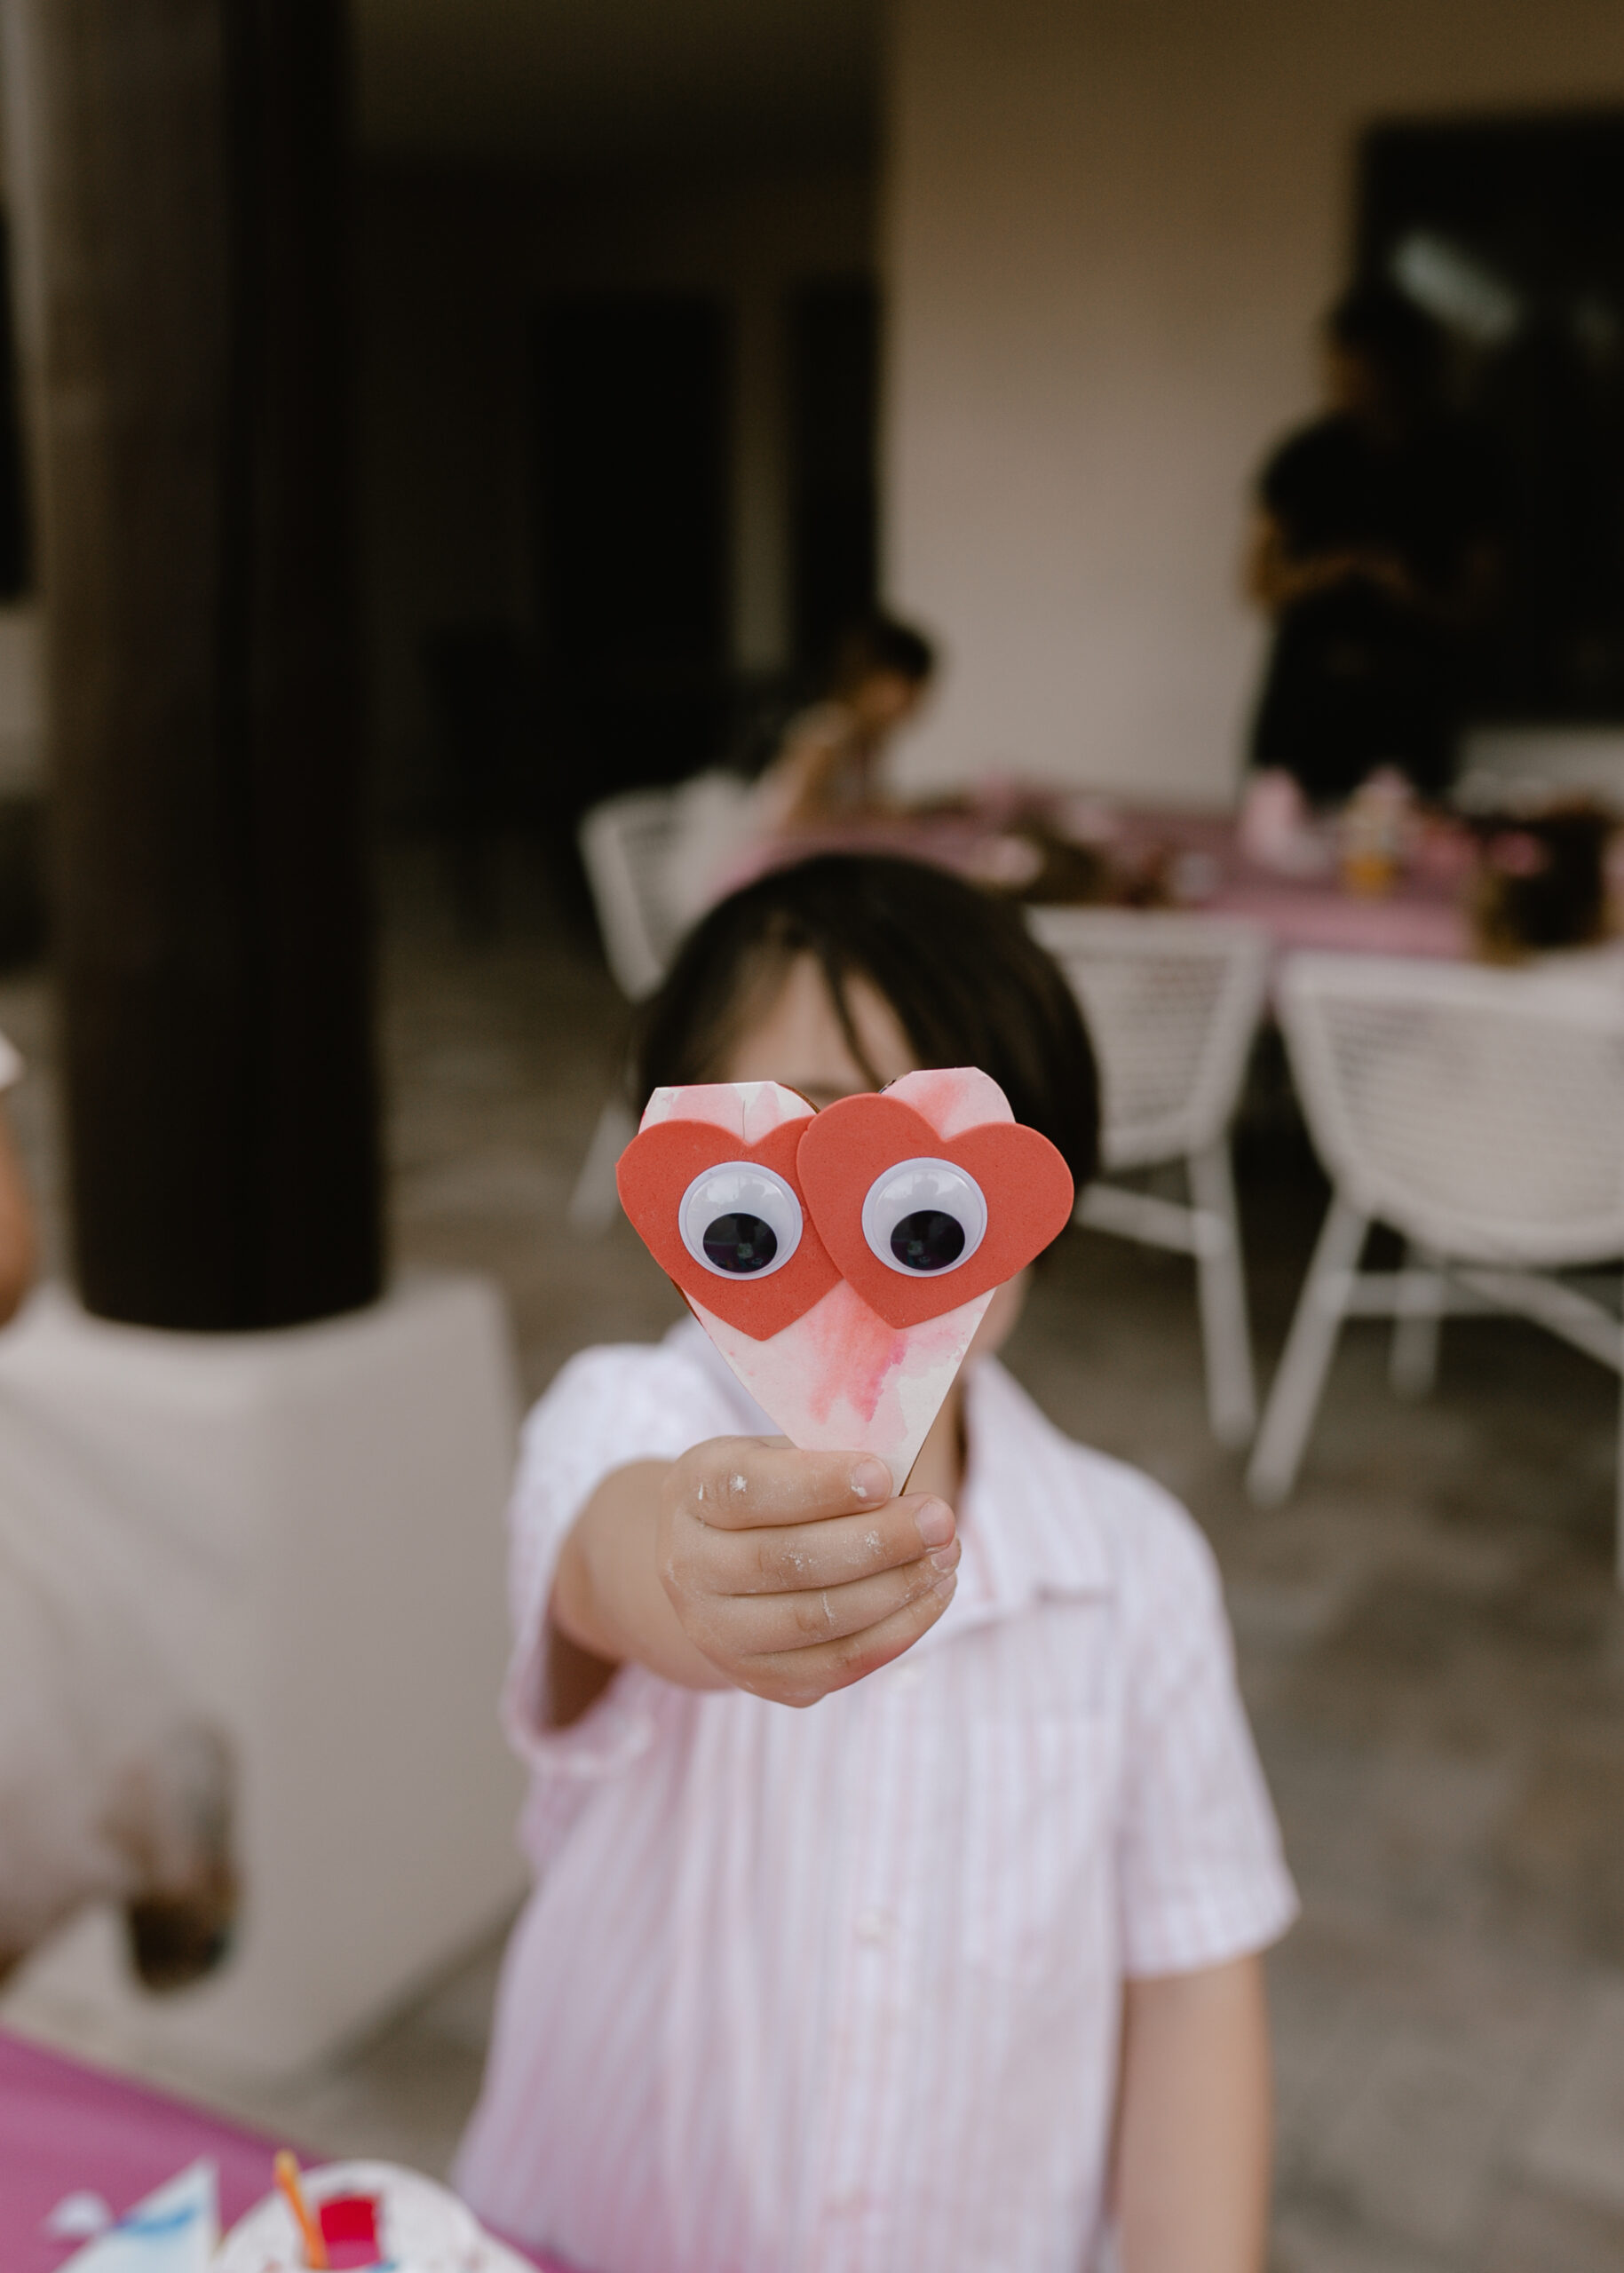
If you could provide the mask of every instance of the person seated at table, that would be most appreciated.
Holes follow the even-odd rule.
[[[236,1897],[230,1857],[231,1763],[225,1744],[173,1694],[156,1649],[145,1640],[118,1545],[119,1513],[99,1473],[37,1412],[13,1407],[0,1390],[0,1984],[41,1941],[89,1903],[105,1899],[123,1905],[137,1976],[152,1989],[180,1987],[207,1971],[223,1954]],[[0,1107],[0,1327],[13,1319],[34,1275],[36,1245],[33,1212],[18,1153]],[[0,1035],[0,1091],[22,1071],[18,1055]]]
[[[1281,443],[1260,472],[1247,569],[1248,591],[1274,625],[1270,656],[1251,736],[1251,766],[1288,772],[1315,804],[1343,800],[1379,765],[1398,768],[1423,796],[1441,796],[1452,777],[1462,685],[1472,640],[1491,615],[1501,577],[1504,509],[1501,473],[1482,437],[1440,402],[1438,333],[1421,310],[1387,286],[1360,286],[1335,304],[1324,322],[1326,414]]]
[[[828,685],[823,700],[799,714],[787,728],[780,748],[760,779],[754,802],[754,826],[766,834],[857,817],[881,804],[876,776],[895,731],[917,712],[936,669],[934,649],[922,632],[887,616],[876,614],[850,628],[837,644]]]
[[[1477,814],[1473,821],[1478,857],[1468,903],[1477,951],[1488,960],[1513,962],[1535,955],[1594,946],[1604,938],[1609,927],[1609,867],[1624,850],[1612,812],[1595,801],[1557,797],[1541,810]]]
[[[505,1698],[508,1730],[532,1778],[524,1836],[539,1881],[506,1955],[485,2088],[457,2162],[457,2184],[487,2222],[597,2273],[1088,2268],[1114,2216],[1130,2273],[1258,2273],[1269,2195],[1270,2056],[1260,1951],[1288,1924],[1295,1903],[1237,1691],[1217,1572],[1196,1525],[1151,1479],[1062,1437],[995,1359],[1026,1294],[1026,1273],[998,1293],[910,1477],[863,1455],[788,1449],[690,1319],[657,1345],[591,1349],[570,1361],[527,1421],[511,1513],[516,1646]],[[1096,1070],[1073,996],[1016,910],[945,873],[895,859],[828,854],[760,879],[712,910],[686,943],[643,1029],[638,1087],[772,1078],[821,1105],[924,1066],[978,1065],[1087,1183],[1097,1158]]]

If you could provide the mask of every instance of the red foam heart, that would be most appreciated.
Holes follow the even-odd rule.
[[[985,1122],[945,1138],[922,1114],[893,1097],[857,1095],[831,1104],[801,1129],[797,1163],[800,1184],[820,1235],[838,1271],[889,1325],[902,1329],[939,1317],[1011,1279],[1056,1238],[1070,1218],[1073,1201],[1073,1180],[1061,1153],[1041,1133],[1012,1121]],[[862,1227],[862,1208],[870,1187],[882,1174],[915,1157],[946,1160],[975,1178],[987,1201],[988,1225],[978,1248],[961,1265],[927,1278],[893,1271],[871,1251]]]
[[[755,1340],[766,1341],[798,1319],[836,1284],[840,1274],[819,1235],[810,1209],[806,1207],[796,1169],[797,1149],[809,1119],[784,1121],[757,1143],[748,1144],[717,1123],[671,1119],[643,1129],[621,1156],[616,1182],[626,1214],[654,1256],[685,1296]],[[706,1169],[732,1160],[760,1163],[783,1177],[802,1200],[803,1233],[794,1254],[781,1268],[764,1278],[733,1277],[712,1272],[693,1259],[681,1238],[679,1203],[694,1178]]]

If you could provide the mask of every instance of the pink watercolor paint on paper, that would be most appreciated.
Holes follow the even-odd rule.
[[[629,1216],[741,1382],[793,1443],[803,1448],[871,1451],[886,1461],[900,1490],[999,1286],[1024,1268],[1062,1230],[1073,1206],[1072,1179],[1058,1150],[1038,1133],[1016,1123],[1001,1089],[978,1068],[911,1073],[881,1094],[848,1097],[820,1113],[778,1083],[712,1084],[656,1091],[619,1167],[620,1192]]]

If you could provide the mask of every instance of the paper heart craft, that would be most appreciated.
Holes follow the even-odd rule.
[[[1058,1149],[1037,1131],[1016,1123],[1000,1088],[975,1068],[907,1076],[883,1093],[848,1096],[815,1116],[798,1144],[797,1168],[812,1216],[836,1270],[887,1323],[900,1329],[919,1326],[1005,1283],[1041,1253],[1069,1219],[1074,1198],[1071,1176]]]
[[[656,1091],[616,1176],[626,1214],[740,1380],[794,1444],[805,1449],[870,1450],[885,1460],[900,1490],[998,1285],[1018,1273],[1064,1228],[1073,1208],[1073,1183],[1059,1152],[1038,1133],[1016,1123],[1002,1089],[978,1068],[911,1073],[880,1095],[855,1095],[817,1113],[796,1094],[773,1083],[706,1084]]]
[[[646,1109],[638,1135],[620,1159],[616,1179],[625,1211],[654,1257],[693,1307],[702,1307],[748,1337],[765,1342],[791,1326],[834,1287],[840,1276],[804,1208],[796,1172],[796,1151],[814,1110],[803,1097],[774,1082],[658,1089]],[[758,1232],[741,1247],[736,1232],[752,1223]]]

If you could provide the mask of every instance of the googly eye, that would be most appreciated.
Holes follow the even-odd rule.
[[[988,1215],[985,1197],[977,1183],[963,1170],[945,1160],[926,1158],[906,1161],[884,1172],[871,1186],[862,1207],[862,1226],[868,1247],[880,1261],[905,1276],[931,1276],[957,1268],[975,1253],[986,1233]]]
[[[684,1244],[693,1260],[717,1275],[728,1278],[763,1278],[780,1270],[795,1254],[803,1232],[801,1203],[788,1182],[769,1168],[748,1162],[725,1162],[705,1170],[687,1188],[679,1207],[679,1227]]]

